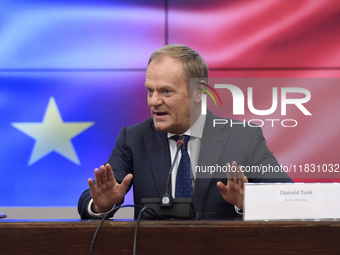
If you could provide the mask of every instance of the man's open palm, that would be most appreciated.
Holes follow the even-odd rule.
[[[128,174],[123,180],[121,184],[116,181],[110,164],[106,164],[105,166],[101,166],[99,171],[98,167],[94,170],[95,178],[95,184],[91,178],[88,179],[88,182],[90,189],[93,202],[91,210],[96,213],[101,212],[105,212],[112,208],[116,204],[120,202],[123,198],[130,183],[133,177],[132,174]]]

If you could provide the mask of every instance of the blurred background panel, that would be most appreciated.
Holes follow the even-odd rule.
[[[10,1],[2,0],[0,6],[1,25],[0,42],[0,68],[21,69],[43,68],[56,69],[103,68],[107,69],[118,68],[130,69],[146,67],[147,60],[154,49],[162,46],[165,42],[165,25],[164,2],[155,0],[137,1],[139,0],[125,1],[44,1],[38,0],[28,1]]]
[[[202,0],[192,1],[170,0],[169,5],[169,43],[180,43],[188,45],[200,52],[211,68],[287,68],[292,69],[296,68],[339,67],[340,63],[340,51],[339,47],[340,41],[340,33],[336,32],[340,25],[340,2],[336,0],[327,0],[323,1],[311,0],[286,1],[282,0],[244,1],[225,1],[221,0],[207,1]]]
[[[336,0],[310,0],[288,1],[284,0],[242,1],[229,0],[193,1],[166,0],[124,1],[103,0],[95,1],[64,0],[40,1],[0,0],[0,175],[0,211],[7,213],[9,218],[78,218],[76,208],[79,196],[87,187],[87,179],[93,176],[93,169],[107,161],[121,127],[141,122],[150,116],[146,101],[144,78],[149,57],[154,50],[166,44],[175,43],[188,45],[198,51],[210,66],[210,78],[340,78],[340,2]],[[301,123],[301,128],[292,130],[262,128],[269,146],[281,164],[285,164],[297,159],[301,162],[338,162],[339,149],[337,145],[339,138],[337,111],[340,92],[336,86],[326,90],[315,87],[311,89],[313,118]],[[64,123],[74,123],[89,122],[94,124],[70,140],[77,157],[78,163],[54,151],[30,163],[36,140],[15,127],[13,123],[42,123],[52,97]],[[260,92],[256,97],[266,106],[271,104],[271,98]],[[126,197],[125,204],[133,204],[132,193]],[[131,211],[118,217],[126,218],[133,217]],[[311,179],[299,179],[295,181],[314,181]]]

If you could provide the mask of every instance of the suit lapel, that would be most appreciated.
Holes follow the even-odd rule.
[[[201,143],[201,147],[197,166],[216,166],[220,160],[222,154],[225,148],[228,139],[228,135],[222,132],[222,125],[219,125],[213,128],[213,123],[214,115],[208,110]],[[203,210],[204,203],[212,178],[200,178],[196,178],[195,187],[195,195],[194,202],[197,213]],[[195,176],[197,177],[197,172]]]
[[[158,193],[158,197],[160,197],[164,194],[169,171],[171,163],[169,147],[166,133],[157,130],[153,127],[154,132],[144,133],[144,139],[150,164],[154,182]],[[228,139],[228,135],[222,131],[223,125],[213,127],[213,118],[219,118],[215,116],[209,111],[208,111],[203,133],[200,152],[197,166],[214,166],[218,163],[225,148],[226,143]],[[201,212],[203,208],[206,195],[210,184],[213,178],[197,178],[195,184],[195,193],[194,202],[196,211]]]
[[[158,197],[161,197],[164,193],[166,188],[166,184],[169,170],[171,165],[169,147],[167,139],[166,133],[156,130],[153,126],[154,132],[144,133],[144,140],[146,145],[148,157],[150,162],[151,168],[152,173],[155,185],[158,193]]]

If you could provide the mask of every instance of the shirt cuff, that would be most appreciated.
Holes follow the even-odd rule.
[[[90,217],[91,216],[93,218],[102,218],[105,214],[113,209],[116,205],[115,205],[109,210],[107,212],[97,213],[92,212],[91,208],[93,201],[92,197],[90,201],[88,204],[87,211]]]
[[[243,215],[243,210],[242,210],[238,207],[235,205],[234,204],[234,208],[237,214],[242,215]]]

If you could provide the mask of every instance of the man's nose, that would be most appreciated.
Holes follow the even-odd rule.
[[[160,94],[158,93],[153,93],[153,95],[151,96],[149,96],[149,106],[158,106],[162,104],[163,104],[163,100]]]

